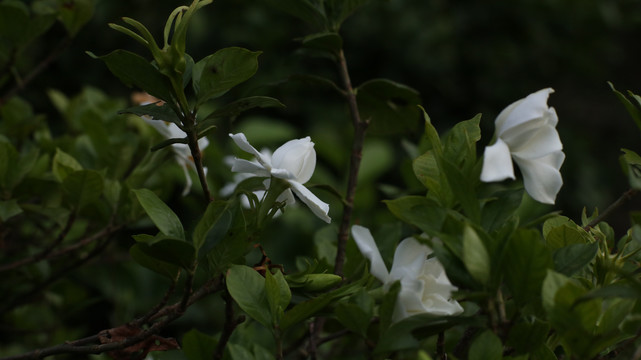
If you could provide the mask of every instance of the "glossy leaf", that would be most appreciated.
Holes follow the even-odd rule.
[[[220,50],[213,54],[206,57],[195,64],[192,73],[194,90],[197,94],[199,104],[222,95],[235,86],[251,78],[256,72],[258,68],[258,63],[257,59],[261,52],[253,52],[243,48],[235,47],[228,47]]]
[[[117,113],[122,114],[126,113],[133,114],[140,116],[147,116],[154,120],[161,121],[172,122],[178,125],[182,124],[180,119],[177,115],[175,111],[166,103],[160,105],[153,103],[154,104],[149,104],[137,106],[132,107],[121,110]]]
[[[61,182],[70,174],[76,171],[84,170],[83,169],[82,165],[74,158],[72,156],[57,148],[53,160],[52,169],[53,173],[57,180]]]
[[[231,216],[225,216],[229,212],[230,203],[226,201],[213,201],[208,204],[206,211],[201,219],[196,226],[193,236],[193,242],[194,246],[199,254],[201,249],[207,242],[207,246],[203,250],[204,255],[215,245],[215,241],[219,241],[221,236],[227,231],[231,223]]]
[[[349,330],[366,338],[366,332],[371,320],[371,316],[363,310],[357,304],[342,302],[338,303],[334,312],[339,322]]]
[[[439,231],[446,217],[446,210],[433,200],[418,196],[407,196],[396,199],[384,201],[390,211],[397,217],[402,220],[419,228],[429,234]]]
[[[483,285],[487,285],[490,279],[491,271],[491,264],[489,255],[487,250],[481,239],[471,226],[465,226],[463,233],[463,261],[465,266],[473,277]]]
[[[479,125],[481,118],[481,114],[479,114],[469,120],[459,122],[448,132],[443,141],[444,145],[444,157],[458,166],[466,165],[468,168],[476,163],[477,159],[476,154],[476,144],[481,138],[481,133]]]
[[[170,279],[175,279],[179,271],[179,267],[167,262],[158,259],[152,256],[147,254],[147,252],[143,250],[146,245],[141,243],[132,245],[129,251],[130,255],[137,263],[146,268],[166,277]]]
[[[145,236],[141,237],[134,236],[134,239],[139,242],[139,245],[143,245],[138,249],[150,256],[161,261],[182,267],[186,269],[190,269],[193,267],[195,258],[195,250],[192,245],[182,239],[170,238],[161,235],[154,237]]]
[[[524,304],[530,302],[538,302],[542,285],[552,264],[551,257],[549,251],[540,239],[538,232],[531,230],[520,229],[510,240],[505,251],[504,260],[504,269],[503,274],[506,282],[518,304]]]
[[[226,278],[226,282],[227,288],[230,294],[240,307],[244,311],[252,318],[268,328],[272,327],[271,311],[265,288],[265,279],[255,270],[247,266],[241,265],[234,265],[227,271]]]
[[[184,230],[179,218],[155,193],[147,189],[140,189],[136,190],[132,190],[143,208],[147,214],[162,233],[169,236],[184,240],[185,238]]]
[[[587,244],[573,244],[557,249],[554,253],[554,270],[567,276],[571,276],[585,267],[593,260],[597,253],[599,247],[597,242],[593,243]]]
[[[472,177],[468,176],[458,167],[447,159],[443,159],[441,163],[441,168],[445,175],[455,197],[459,201],[466,216],[475,223],[479,223],[481,215],[480,212],[480,205],[476,194],[475,187],[478,182],[478,177]]]
[[[188,360],[210,360],[214,353],[218,342],[217,342],[215,337],[205,334],[196,329],[192,329],[184,335],[182,341],[182,350]]]
[[[93,16],[95,4],[93,0],[79,0],[63,1],[65,2],[58,1],[64,3],[60,6],[59,17],[60,21],[62,22],[70,36],[75,36],[80,30]]]
[[[483,206],[481,214],[481,225],[490,232],[501,228],[508,220],[514,216],[522,201],[523,195],[523,189],[517,189],[515,190],[508,190],[497,193]]]
[[[500,339],[493,333],[489,330],[486,330],[474,338],[474,339],[469,349],[469,353],[468,360],[499,360],[503,358],[503,346]]]
[[[373,79],[362,84],[356,89],[357,101],[361,118],[370,121],[368,129],[368,133],[380,135],[398,134],[417,130],[419,125],[419,110],[417,106],[421,103],[420,95],[416,90],[406,86],[387,79]]]
[[[22,208],[18,204],[17,199],[13,199],[5,201],[0,201],[0,221],[5,222],[11,218],[22,213],[23,212]]]
[[[99,57],[89,53],[90,56],[103,60],[111,72],[115,75],[127,86],[134,86],[145,91],[158,98],[167,102],[173,99],[171,87],[167,78],[161,74],[159,70],[152,65],[144,58],[134,53],[122,49],[118,49],[106,55]]]
[[[321,33],[317,33],[306,36],[301,41],[303,45],[308,48],[320,50],[327,51],[331,53],[338,53],[342,48],[343,43],[342,39],[340,35],[334,32],[323,32]]]

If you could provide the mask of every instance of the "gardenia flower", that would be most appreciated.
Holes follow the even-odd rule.
[[[188,195],[193,183],[188,171],[190,169],[196,171],[195,163],[188,145],[186,144],[177,143],[170,145],[175,155],[176,160],[181,166],[185,174],[186,184],[182,194],[184,196]],[[141,118],[159,132],[164,137],[168,139],[175,138],[183,138],[187,136],[175,123],[159,120],[155,120],[148,116],[141,116]],[[154,97],[145,93],[138,93],[133,96],[135,102],[142,106],[160,101]],[[198,140],[198,145],[201,151],[209,145],[209,142],[204,136]],[[208,170],[205,166],[203,169],[206,175]]]
[[[485,148],[484,159],[481,175],[481,180],[485,182],[501,181],[508,178],[515,179],[512,159],[517,163],[523,175],[525,189],[531,197],[542,203],[554,204],[556,196],[563,183],[559,170],[566,156],[562,151],[562,145],[556,127],[558,118],[554,108],[548,107],[547,102],[550,93],[555,91],[549,87],[529,95],[525,98],[512,103],[499,114],[495,122],[496,130],[496,143]]]
[[[310,208],[315,215],[327,223],[332,221],[328,215],[329,205],[323,202],[303,185],[310,179],[314,171],[316,162],[316,154],[314,148],[314,144],[309,137],[289,141],[275,150],[272,156],[258,151],[250,144],[243,133],[229,135],[239,148],[255,156],[256,161],[250,161],[242,159],[235,159],[231,171],[251,174],[261,177],[274,177],[282,179],[288,182],[291,187],[279,196],[287,203],[291,203],[293,199],[292,191]]]
[[[370,272],[384,284],[386,292],[394,282],[400,280],[401,288],[396,303],[392,318],[394,323],[410,316],[425,313],[436,315],[455,315],[460,313],[464,310],[459,303],[451,298],[451,293],[458,289],[449,281],[441,263],[434,257],[427,259],[432,252],[429,247],[410,237],[405,239],[398,244],[394,256],[393,264],[390,273],[387,269],[369,229],[354,224],[351,229],[353,238],[362,254],[371,261]]]

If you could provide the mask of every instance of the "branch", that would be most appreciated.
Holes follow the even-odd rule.
[[[15,86],[0,97],[0,106],[6,103],[11,98],[21,91],[54,61],[62,54],[65,49],[69,47],[72,42],[72,38],[66,37],[52,50],[46,58],[45,58],[22,79],[22,81],[17,81]]]
[[[584,228],[585,231],[588,231],[602,221],[613,212],[628,201],[633,197],[639,193],[639,190],[635,189],[630,189],[625,192],[613,203],[602,213],[594,219],[587,225]]]
[[[345,254],[346,244],[349,237],[349,227],[353,211],[357,182],[362,156],[363,143],[365,138],[365,133],[370,121],[361,119],[355,93],[352,87],[346,60],[342,48],[338,54],[338,59],[340,75],[346,95],[349,107],[350,114],[354,128],[354,136],[351,153],[346,196],[338,237],[337,250],[334,273],[340,276],[343,274],[343,267],[345,260]]]
[[[208,202],[210,202],[214,200],[208,187],[206,178],[202,162],[202,154],[198,144],[198,135],[195,128],[195,123],[194,119],[188,116],[184,116],[186,121],[190,122],[190,124],[185,124],[188,143],[196,169],[203,192]]]
[[[129,337],[123,340],[101,344],[94,344],[109,336],[112,331],[116,331],[125,327],[137,327],[141,323],[140,319],[132,321],[124,325],[103,331],[95,335],[47,348],[35,350],[25,354],[1,358],[0,360],[16,360],[39,359],[49,356],[59,354],[96,354],[126,349],[136,344],[143,342],[159,332],[166,326],[183,315],[185,308],[197,301],[204,296],[222,289],[222,276],[210,280],[190,295],[185,296],[178,302],[172,305],[164,307],[154,315],[150,316],[145,316],[151,321],[163,317],[165,318],[152,324],[146,329],[139,332],[134,336]],[[189,277],[186,286],[188,292],[191,287]]]
[[[225,302],[225,321],[224,328],[215,350],[213,357],[215,360],[223,358],[224,352],[225,347],[231,336],[236,327],[240,324],[245,320],[244,316],[237,317],[236,319],[234,313],[233,300],[231,296],[227,290],[222,295]]]

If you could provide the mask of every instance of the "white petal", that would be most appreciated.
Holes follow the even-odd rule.
[[[192,186],[192,182],[187,166],[182,166],[182,168],[183,168],[186,181],[186,183],[182,193],[182,196],[186,196],[190,191]]]
[[[513,156],[526,159],[534,159],[542,157],[554,152],[561,151],[563,147],[559,135],[555,128],[549,125],[544,125],[532,131],[528,134],[520,139],[517,139],[519,145],[511,148]]]
[[[554,92],[554,90],[550,88],[545,88],[529,95],[525,98],[517,101],[509,106],[498,115],[496,122],[497,133],[500,137],[502,133],[508,129],[519,125],[533,119],[545,116],[547,113],[549,108],[547,102],[550,93]]]
[[[485,148],[481,178],[482,181],[487,182],[501,181],[508,178],[515,179],[514,172],[510,151],[507,144],[499,138],[494,145]]]
[[[311,177],[314,171],[316,163],[316,155],[313,141],[312,143],[309,136],[301,139],[293,140],[287,142],[277,149],[275,151],[272,157],[272,167],[280,169],[285,169],[291,173],[297,181],[304,185]]]
[[[550,204],[554,204],[556,196],[563,183],[559,169],[565,157],[563,152],[559,151],[537,159],[524,159],[517,157],[514,158],[520,168],[523,175],[525,189],[530,196],[541,203]]]
[[[308,189],[303,185],[295,181],[290,180],[289,182],[294,192],[310,209],[314,214],[322,220],[328,223],[331,223],[331,218],[327,215],[329,210],[329,205],[323,202],[317,197]]]
[[[363,256],[371,261],[370,272],[383,283],[387,282],[389,278],[389,274],[378,249],[373,237],[368,229],[362,226],[357,225],[353,225],[351,229],[352,236],[355,242]]]
[[[236,134],[229,134],[229,135],[239,148],[255,156],[258,161],[267,169],[271,169],[271,159],[254,148],[248,141],[243,133]]]
[[[426,245],[419,243],[415,238],[407,238],[399,243],[395,251],[393,263],[390,273],[390,281],[394,281],[400,279],[417,279],[421,273],[421,271],[426,260],[431,251]]]
[[[260,177],[269,177],[270,175],[269,171],[267,170],[260,164],[243,159],[238,159],[238,158],[233,161],[231,172],[248,173],[253,174]]]

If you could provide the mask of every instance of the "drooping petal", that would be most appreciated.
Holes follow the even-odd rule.
[[[187,166],[181,166],[183,169],[186,181],[185,186],[182,193],[182,196],[186,196],[190,191],[193,184]]]
[[[237,134],[229,134],[229,135],[239,148],[246,152],[247,152],[255,156],[259,163],[263,165],[266,169],[271,170],[272,165],[271,164],[271,159],[254,148],[248,141],[246,137],[242,132]]]
[[[519,125],[530,120],[544,116],[548,111],[547,101],[550,94],[555,91],[551,88],[545,88],[529,95],[523,99],[517,101],[509,106],[498,115],[496,122],[497,135],[500,136],[505,130]]]
[[[249,173],[261,177],[270,177],[270,172],[266,169],[259,163],[237,158],[238,159],[234,159],[231,170],[232,172],[243,173]]]
[[[508,178],[515,179],[514,171],[509,146],[499,138],[494,145],[485,148],[481,178],[482,181],[487,182],[501,181]]]
[[[542,157],[554,152],[561,151],[563,147],[558,133],[555,128],[549,125],[546,125],[532,131],[529,137],[523,137],[523,139],[517,139],[518,143],[518,146],[512,147],[512,155],[516,157],[528,159],[534,159]]]
[[[294,192],[312,211],[315,215],[325,222],[330,223],[331,219],[328,215],[329,209],[329,205],[323,202],[315,195],[308,189],[300,183],[292,180],[288,180],[291,187]]]
[[[532,198],[542,203],[549,204],[554,204],[556,196],[562,186],[563,182],[559,169],[565,158],[564,152],[558,151],[537,159],[525,159],[515,156],[514,159],[519,166],[523,175],[525,189]]]
[[[272,167],[280,169],[285,169],[291,173],[297,181],[304,185],[311,177],[314,171],[316,163],[316,154],[314,149],[314,145],[309,136],[304,138],[289,141],[284,144],[275,151],[272,157]]]
[[[365,227],[357,225],[353,225],[351,229],[352,236],[355,242],[363,256],[371,261],[370,272],[383,283],[387,282],[389,278],[389,273],[384,263],[373,237],[369,229]]]
[[[422,281],[420,281],[415,278],[402,278],[401,281],[401,288],[398,295],[392,317],[392,322],[397,322],[407,317],[421,313],[424,313],[424,307],[422,303],[421,295],[426,290]]]
[[[432,251],[425,245],[420,243],[415,239],[410,237],[403,240],[399,243],[395,251],[393,263],[390,273],[390,281],[394,281],[400,279],[416,279],[420,274],[427,257]]]

